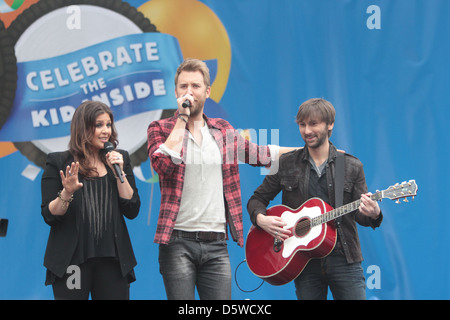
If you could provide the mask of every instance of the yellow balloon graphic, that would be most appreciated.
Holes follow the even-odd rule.
[[[211,99],[217,102],[219,102],[225,91],[231,66],[231,47],[227,33],[221,22],[211,9],[204,4],[196,0],[152,0],[145,3],[138,8],[156,27],[160,32],[172,35],[178,39],[184,58],[197,58],[203,60],[217,59],[217,74],[214,82],[211,87]]]

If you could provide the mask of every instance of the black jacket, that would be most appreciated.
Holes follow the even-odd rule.
[[[304,148],[284,154],[280,158],[278,171],[274,174],[266,176],[263,182],[256,190],[248,202],[247,207],[252,223],[256,226],[256,217],[258,213],[265,213],[270,201],[274,199],[281,190],[282,192],[282,204],[294,209],[299,208],[302,204],[308,200],[308,191],[310,178],[311,166],[309,159],[309,154],[307,148]],[[348,263],[358,262],[363,260],[361,251],[356,222],[363,226],[370,226],[374,229],[381,224],[382,218],[381,212],[378,219],[374,220],[360,213],[358,209],[341,217],[340,221],[336,225],[339,240]],[[362,163],[355,157],[345,153],[344,193],[343,204],[349,203],[359,199],[363,193],[367,193],[367,187]],[[330,143],[330,149],[328,162],[326,166],[326,175],[328,190],[328,194],[330,201],[329,205],[335,208],[334,182],[335,162],[337,151],[335,147]]]
[[[81,189],[75,192],[73,201],[71,202],[65,215],[61,216],[55,216],[50,213],[49,208],[49,203],[56,198],[58,192],[63,189],[59,171],[62,169],[64,173],[67,165],[74,161],[73,156],[67,151],[63,152],[48,153],[46,165],[42,178],[41,186],[42,190],[42,196],[41,213],[46,223],[51,226],[50,232],[44,259],[44,265],[50,272],[61,278],[66,272],[75,251],[78,239],[81,216],[80,208],[82,203],[81,198],[82,194]],[[129,182],[134,191],[132,199],[128,200],[120,198],[117,189],[116,179],[111,169],[106,165],[108,172],[107,174],[113,187],[113,197],[111,201],[119,206],[120,214],[114,222],[114,232],[115,242],[118,258],[120,262],[121,270],[123,276],[129,275],[129,282],[134,281],[134,276],[133,269],[137,264],[132,247],[126,224],[123,216],[133,220],[138,215],[140,207],[140,200],[135,182],[128,152],[121,150],[116,150],[123,155],[124,163],[124,171]],[[80,176],[80,182],[84,182]]]

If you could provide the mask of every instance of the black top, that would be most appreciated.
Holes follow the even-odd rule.
[[[117,206],[113,207],[111,202],[112,194],[112,187],[109,183],[108,175],[83,181],[82,215],[77,246],[70,264],[79,265],[91,258],[98,257],[116,257],[117,255],[115,247],[113,219],[120,214]]]

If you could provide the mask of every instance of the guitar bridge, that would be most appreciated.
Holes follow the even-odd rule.
[[[274,252],[279,252],[281,249],[281,247],[283,243],[284,242],[278,239],[274,239],[274,243],[273,248]]]

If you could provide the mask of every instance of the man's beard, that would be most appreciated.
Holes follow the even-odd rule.
[[[305,143],[309,148],[314,149],[318,148],[321,146],[327,141],[328,137],[328,133],[326,131],[325,135],[323,132],[318,135],[315,136],[317,136],[317,140],[316,141],[312,143],[308,143],[306,138],[305,140],[304,138]]]
[[[203,113],[203,108],[200,107],[195,105],[193,105],[189,108],[191,108],[190,112],[190,116],[193,117],[198,116],[198,115]]]

